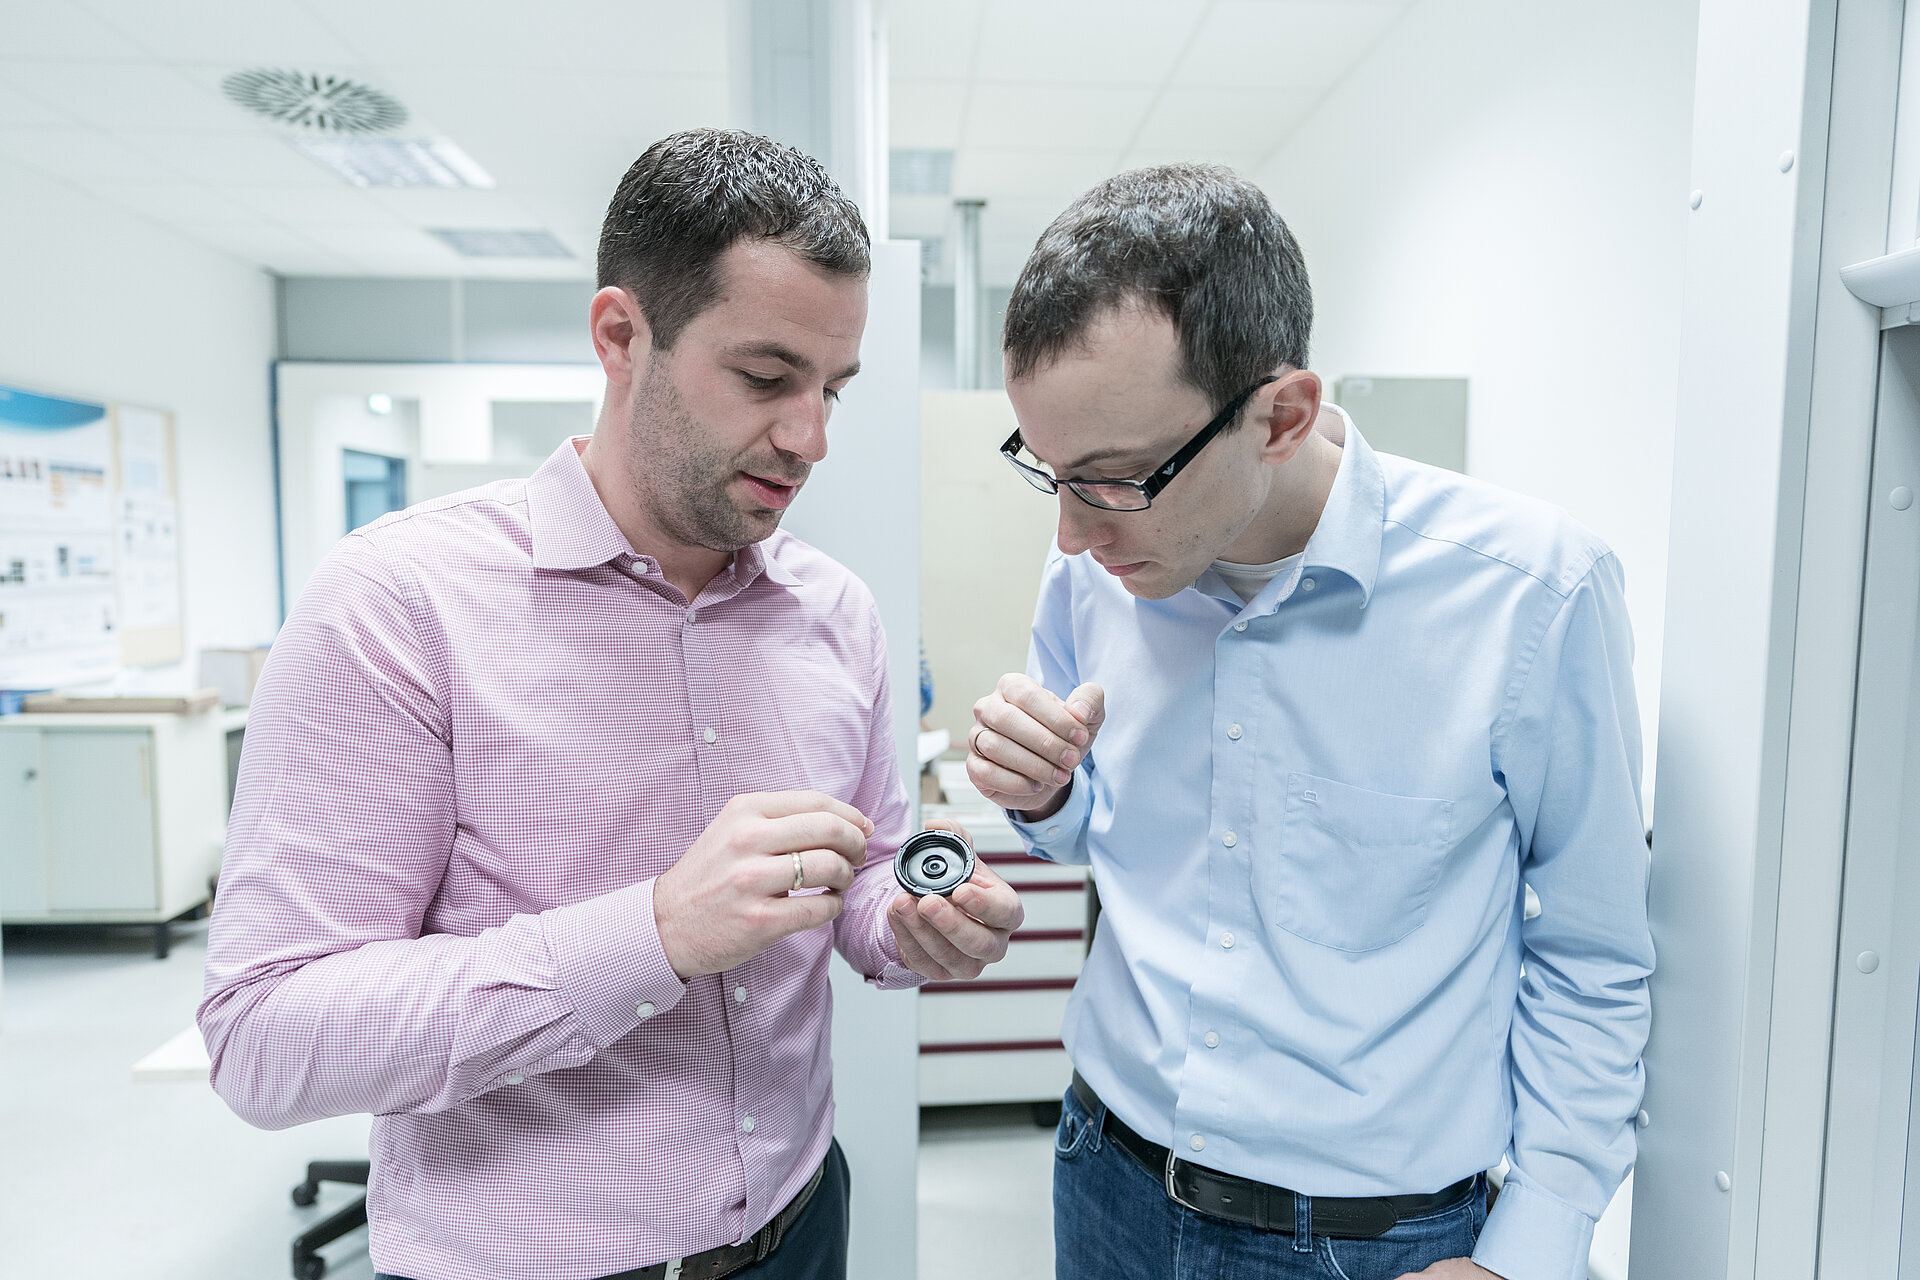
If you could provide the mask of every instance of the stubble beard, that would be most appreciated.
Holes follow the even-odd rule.
[[[652,371],[637,389],[629,425],[633,448],[628,451],[630,484],[659,529],[679,543],[730,554],[767,538],[777,529],[784,511],[757,507],[744,509],[729,489],[740,471],[782,478],[798,475],[797,484],[805,481],[809,466],[774,456],[760,462],[748,454],[736,455],[712,444],[687,410],[669,378]]]

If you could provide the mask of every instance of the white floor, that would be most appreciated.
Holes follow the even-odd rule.
[[[287,1195],[309,1159],[364,1156],[367,1120],[347,1118],[275,1133],[255,1130],[234,1117],[203,1083],[134,1083],[130,1065],[189,1022],[200,993],[205,925],[178,925],[172,956],[157,963],[148,930],[8,929],[0,995],[0,1254],[4,1275],[69,1280],[285,1280],[292,1236],[352,1197],[347,1188],[325,1188],[315,1208],[295,1209]],[[977,1273],[979,1233],[987,1223],[995,1239],[996,1275],[1007,1280],[1051,1280],[1050,1133],[1032,1126],[1023,1107],[929,1111],[921,1138],[919,1280],[954,1280]],[[328,1249],[330,1280],[371,1280],[362,1231]]]

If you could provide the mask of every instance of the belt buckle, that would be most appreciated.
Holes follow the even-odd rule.
[[[1164,1185],[1167,1196],[1176,1204],[1193,1212],[1204,1212],[1199,1207],[1184,1200],[1178,1192],[1175,1183],[1175,1168],[1181,1161],[1173,1151],[1169,1149],[1164,1174]]]
[[[683,1270],[684,1258],[673,1258],[664,1264],[663,1280],[680,1280]]]

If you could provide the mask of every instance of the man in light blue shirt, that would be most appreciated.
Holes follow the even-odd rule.
[[[1084,195],[1044,233],[1014,289],[1005,326],[1008,390],[1021,428],[1003,450],[1035,487],[1058,494],[1060,524],[1038,600],[1029,673],[1008,675],[976,708],[967,764],[974,784],[1009,810],[1036,856],[1092,865],[1104,911],[1063,1031],[1077,1070],[1056,1140],[1056,1276],[1581,1280],[1594,1224],[1633,1162],[1651,969],[1637,720],[1621,571],[1610,549],[1555,508],[1372,449],[1306,369],[1312,302],[1299,247],[1257,187],[1218,167],[1176,166],[1124,174]],[[1511,1168],[1490,1215],[1482,1173],[1506,1157]],[[1524,918],[1528,884],[1542,909]]]

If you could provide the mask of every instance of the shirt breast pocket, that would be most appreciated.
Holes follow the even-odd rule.
[[[1277,927],[1307,941],[1348,952],[1367,952],[1395,944],[1423,926],[1450,842],[1453,802],[1376,792],[1301,773],[1289,774],[1278,856],[1261,851],[1253,867],[1254,890],[1261,906]]]

